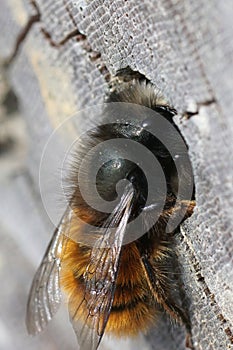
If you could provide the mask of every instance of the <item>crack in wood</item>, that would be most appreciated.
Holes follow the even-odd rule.
[[[82,41],[86,39],[85,35],[81,34],[79,30],[77,29],[75,29],[69,33],[61,40],[57,42],[53,40],[51,35],[45,28],[41,28],[41,32],[42,32],[45,38],[46,39],[50,42],[49,43],[52,47],[59,48],[64,45],[71,39],[76,37],[77,42],[78,41]]]
[[[196,111],[193,112],[189,111],[185,111],[182,115],[183,118],[188,119],[189,119],[194,116],[199,114],[200,113],[200,109],[201,107],[205,107],[209,106],[213,104],[217,104],[217,102],[215,98],[208,100],[203,102],[197,103],[197,107]]]
[[[96,62],[96,67],[104,78],[107,83],[109,83],[111,79],[111,75],[106,66],[101,60],[101,53],[99,52],[93,51],[90,45],[87,41],[87,37],[83,34],[76,28],[65,36],[64,38],[57,42],[53,40],[52,36],[46,29],[42,27],[41,31],[46,39],[48,40],[50,45],[55,48],[59,48],[63,46],[70,40],[75,37],[77,41],[83,43],[82,48],[86,51],[91,62]],[[9,58],[5,61],[3,65],[7,68],[9,67],[17,56],[19,52],[21,46],[24,41],[28,35],[31,29],[34,24],[41,21],[41,15],[39,7],[35,0],[29,1],[36,11],[36,14],[30,16],[26,24],[19,34],[16,40],[15,46],[12,53]],[[76,27],[76,24],[66,2],[64,0],[64,4],[67,11],[73,23]]]
[[[201,267],[197,259],[193,250],[189,245],[187,241],[183,235],[184,241],[191,255],[191,260],[193,261],[192,265],[195,271],[197,280],[201,285],[202,283],[203,291],[209,301],[210,306],[214,307],[214,309],[213,310],[217,318],[221,323],[226,334],[232,345],[233,343],[233,334],[229,326],[226,329],[226,323],[230,324],[229,323],[226,318],[222,315],[220,308],[217,303],[215,299],[215,295],[210,291],[209,287],[208,287],[204,277],[201,273]]]
[[[87,41],[87,36],[83,34],[80,33],[80,35],[82,35],[83,46],[82,46],[85,51],[89,53],[88,56],[91,62],[95,62],[95,61],[99,60],[99,62],[96,66],[96,67],[104,78],[107,83],[109,83],[111,79],[111,75],[106,66],[101,60],[101,53],[96,51],[93,51],[90,44]],[[75,28],[77,25],[77,24],[69,7],[68,4],[67,0],[63,0],[63,3],[68,14]],[[82,40],[77,40],[80,41]]]
[[[6,66],[4,67],[9,67],[17,56],[19,52],[21,46],[24,41],[25,40],[34,24],[40,21],[41,17],[40,11],[38,6],[34,0],[29,1],[34,8],[36,12],[36,14],[29,17],[27,22],[26,24],[19,34],[16,40],[15,46],[12,53],[9,57],[4,64]]]
[[[226,334],[230,340],[233,345],[233,334],[229,327],[225,328],[224,330]]]
[[[89,43],[88,43],[86,35],[82,34],[77,28],[75,29],[71,32],[66,35],[62,40],[58,42],[54,41],[51,35],[45,28],[41,28],[41,30],[44,36],[49,42],[50,45],[55,48],[59,48],[66,44],[70,39],[75,38],[76,38],[76,41],[81,43],[83,50],[88,54],[88,58],[89,58],[91,62],[95,62],[96,67],[104,78],[108,84],[111,79],[111,75],[108,70],[106,66],[101,60],[101,53],[96,51],[93,51]]]

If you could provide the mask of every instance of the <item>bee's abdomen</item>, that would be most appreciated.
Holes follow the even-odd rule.
[[[123,247],[122,250],[118,275],[116,289],[110,316],[105,330],[119,336],[136,335],[141,331],[146,332],[154,322],[156,310],[146,281],[144,275],[140,261],[140,256],[135,244],[133,243]]]
[[[134,242],[122,248],[114,298],[108,322],[106,326],[106,331],[118,336],[137,335],[140,331],[145,332],[153,324],[156,312],[152,298],[141,266],[139,253]],[[63,261],[61,277],[61,284],[68,297],[72,295],[73,301],[73,308],[80,304],[84,294],[85,286],[88,281],[83,278],[90,260],[91,248],[81,246],[74,241],[70,241],[67,246]],[[83,318],[86,310],[82,309],[77,313],[77,317]]]

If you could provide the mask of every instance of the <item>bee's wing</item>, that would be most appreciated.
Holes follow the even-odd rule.
[[[69,301],[69,309],[72,322],[81,350],[96,350],[102,338],[110,313],[113,301],[115,290],[121,249],[131,211],[132,205],[133,193],[132,189],[127,189],[121,198],[120,202],[109,217],[104,226],[106,230],[102,236],[98,238],[92,250],[90,263],[88,266],[84,277],[85,281],[85,290],[81,302],[77,305],[75,292],[71,297]],[[78,320],[77,314],[84,316],[82,320]],[[115,230],[110,228],[115,227]]]
[[[36,334],[42,331],[46,326],[58,309],[61,301],[61,296],[59,278],[60,263],[61,257],[60,255],[62,246],[65,240],[64,231],[68,229],[69,225],[70,217],[69,209],[67,209],[59,225],[56,229],[50,242],[40,265],[34,277],[30,291],[27,305],[26,324],[29,334]]]

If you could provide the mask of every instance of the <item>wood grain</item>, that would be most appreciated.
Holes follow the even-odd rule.
[[[19,53],[4,75],[8,85],[14,90],[20,102],[20,112],[26,123],[29,140],[27,161],[22,166],[27,177],[26,187],[38,194],[38,176],[41,154],[48,137],[57,126],[76,111],[103,101],[109,90],[109,81],[119,71],[129,67],[143,75],[162,91],[165,96],[181,115],[176,120],[188,144],[195,177],[197,207],[192,217],[183,225],[181,234],[177,238],[177,248],[182,270],[185,294],[185,303],[189,306],[195,350],[233,349],[233,218],[232,212],[233,202],[233,125],[232,121],[233,105],[232,91],[233,87],[232,63],[233,59],[233,29],[232,25],[233,7],[231,1],[163,0],[152,1],[94,0],[90,1],[56,0],[37,0],[41,20],[34,24],[20,48]],[[34,6],[23,0],[5,0],[0,3],[0,23],[4,33],[0,41],[1,60],[10,56],[18,34],[35,10]],[[146,337],[150,349],[184,349],[184,332],[179,328],[172,329],[166,318]],[[42,211],[40,199],[37,194],[32,203]],[[78,30],[78,35],[64,40],[73,30]],[[46,215],[42,215],[42,222],[50,229]],[[49,237],[46,231],[40,250]],[[8,184],[9,194],[14,183],[13,179]],[[27,274],[27,284],[32,276],[32,271]],[[21,212],[19,207],[14,206],[15,213]],[[31,222],[35,216],[28,212]],[[63,349],[58,343],[54,348]],[[12,344],[4,349],[13,349]],[[45,344],[43,348],[52,349]]]

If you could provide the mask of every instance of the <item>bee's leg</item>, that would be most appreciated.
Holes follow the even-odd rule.
[[[165,219],[165,221],[169,221],[167,220],[173,215],[178,218],[180,218],[180,223],[181,223],[191,216],[193,213],[196,204],[195,200],[180,200],[182,201],[178,202],[176,207],[172,207],[168,208],[163,211],[163,216]],[[168,235],[173,236],[179,231],[179,226],[178,228],[171,232],[169,233],[171,234]]]
[[[181,204],[181,211],[183,211],[184,215],[183,214],[182,222],[188,218],[193,214],[194,209],[196,205],[196,201],[194,200],[182,200],[180,206]]]
[[[171,295],[171,282],[166,272],[163,271],[166,265],[166,257],[164,262],[158,261],[154,258],[152,263],[151,258],[147,253],[141,253],[141,263],[145,273],[149,287],[153,295],[156,302],[169,314],[171,318],[186,326],[186,347],[193,349],[191,331],[191,326],[189,318],[185,312],[176,303],[173,299]]]

